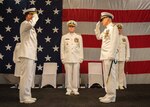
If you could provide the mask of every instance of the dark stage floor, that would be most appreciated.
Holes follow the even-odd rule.
[[[33,97],[35,97],[38,99],[36,103],[30,104],[21,104],[19,103],[18,94],[18,89],[14,89],[8,88],[11,86],[8,86],[0,85],[0,107],[150,107],[150,85],[128,85],[128,88],[123,91],[118,90],[117,93],[117,101],[114,103],[104,104],[100,102],[99,102],[98,98],[101,96],[104,96],[104,89],[100,88],[81,89],[79,90],[80,94],[79,96],[66,96],[65,93],[65,89],[55,89],[51,88],[35,89],[32,90]]]

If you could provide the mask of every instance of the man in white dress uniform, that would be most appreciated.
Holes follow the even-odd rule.
[[[20,82],[21,71],[20,68],[21,62],[20,64],[19,53],[21,43],[16,43],[16,44],[13,54],[13,62],[15,63],[15,67],[14,76],[17,77],[17,78]],[[13,88],[17,88],[18,87],[19,89],[19,85],[18,84],[20,83],[16,83],[14,87],[13,85]],[[12,87],[11,86],[11,88],[12,88]]]
[[[127,87],[126,84],[126,78],[125,74],[124,69],[125,62],[129,61],[130,55],[130,51],[129,42],[127,36],[124,36],[122,33],[123,25],[120,23],[117,24],[117,25],[119,32],[119,45],[118,60],[118,76],[117,74],[118,78],[117,76],[118,87],[116,88],[123,89],[124,89],[124,87],[126,88]]]
[[[75,27],[77,26],[77,22],[73,20],[71,20],[67,22],[68,30],[70,32],[62,36],[61,43],[61,60],[64,65],[66,73],[65,76],[66,87],[67,89],[66,95],[71,95],[71,94],[75,95],[79,95],[78,89],[79,85],[79,77],[80,71],[79,73],[80,67],[80,63],[84,62],[83,61],[83,47],[82,36],[76,33],[75,32]]]
[[[16,44],[13,54],[13,61],[15,64],[15,69],[14,76],[19,77],[20,77],[21,73],[20,69],[20,65],[19,52],[21,43],[16,43]]]
[[[100,97],[100,102],[106,103],[115,102],[116,98],[116,68],[115,62],[116,64],[116,55],[118,50],[119,40],[119,34],[118,29],[116,25],[112,23],[112,19],[114,19],[114,18],[113,14],[106,12],[102,12],[101,15],[100,21],[96,24],[96,28],[95,31],[96,37],[98,40],[102,40],[101,52],[100,59],[102,62],[103,66],[104,82],[106,94],[104,97]],[[101,21],[102,25],[106,27],[102,33],[100,31],[100,23]]]
[[[31,88],[32,86],[33,80],[35,73],[35,71],[33,71],[34,64],[37,59],[37,35],[36,31],[34,27],[39,18],[38,17],[36,8],[30,8],[25,11],[25,16],[26,20],[21,23],[20,30],[21,45],[20,46],[20,54],[19,56],[21,64],[21,69],[20,86],[19,94],[20,98],[20,103],[34,103],[36,100],[36,98],[32,98],[31,92]]]

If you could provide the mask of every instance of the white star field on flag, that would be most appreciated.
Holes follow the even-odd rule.
[[[7,13],[11,13],[12,11],[12,9],[10,7],[6,9]]]
[[[30,0],[30,5],[35,5],[35,2],[37,1],[33,0]]]
[[[24,12],[28,9],[24,8],[22,11],[24,15],[26,13]]]
[[[8,26],[6,28],[5,26],[6,32],[11,32],[11,28],[12,27]]]
[[[4,19],[1,15],[0,18],[0,22],[3,22]]]
[[[0,0],[0,4],[3,4],[3,1],[5,0]]]
[[[14,40],[15,41],[19,41],[19,37],[16,35],[14,38],[13,36]]]
[[[20,4],[21,0],[15,0],[15,4]]]
[[[38,14],[43,14],[44,10],[41,9],[41,7],[38,11]]]
[[[3,60],[4,54],[3,56],[0,52],[0,59]]]
[[[54,11],[53,9],[54,15],[56,14],[59,14],[59,11],[56,7]]]
[[[38,29],[37,27],[37,32],[40,33],[42,33],[42,29],[43,30],[40,26]]]
[[[19,23],[19,18],[17,17],[15,18],[14,19],[14,23]]]
[[[57,47],[56,44],[54,48],[53,46],[54,52],[58,52],[59,47]]]
[[[38,70],[42,70],[42,68],[43,68],[41,64],[37,66]]]
[[[38,48],[38,52],[42,52],[43,51],[43,47],[39,46]]]
[[[8,44],[9,45],[5,46],[7,52],[8,50],[11,51],[11,47],[13,47]]]
[[[46,24],[50,24],[51,23],[51,19],[47,18],[46,20],[45,18]]]
[[[6,66],[7,68],[5,69],[11,69],[12,66],[9,62]]]
[[[45,38],[46,42],[50,42],[51,38],[48,36]]]
[[[50,61],[51,57],[48,55],[45,57],[46,61]]]
[[[3,37],[4,38],[1,34],[0,36],[0,41],[3,41]]]
[[[54,29],[53,27],[53,33],[58,33],[58,31],[59,29],[55,27]]]
[[[0,0],[0,3],[2,14],[0,14],[0,24],[2,27],[0,34],[0,44],[1,42],[0,49],[1,47],[0,54],[0,73],[2,72],[6,72],[10,73],[14,72],[15,65],[13,61],[13,52],[15,48],[16,43],[19,43],[21,38],[20,35],[20,24],[25,20],[25,16],[24,15],[26,10],[31,7],[35,7],[38,11],[39,19],[37,23],[34,28],[36,29],[37,37],[38,41],[37,48],[37,58],[38,56],[36,63],[37,67],[37,73],[41,74],[43,69],[43,66],[45,62],[57,62],[58,66],[58,72],[61,72],[61,68],[62,64],[60,58],[60,53],[59,49],[62,33],[61,31],[62,27],[62,18],[60,14],[61,14],[62,10],[62,1],[56,0],[57,1],[49,0]],[[5,63],[4,61],[2,62],[5,58]]]
[[[46,5],[51,5],[51,2],[53,1],[48,0],[44,2],[46,2]]]

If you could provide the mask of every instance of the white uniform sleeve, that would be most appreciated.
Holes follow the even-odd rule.
[[[30,32],[28,32],[31,28],[32,30],[32,26],[33,28],[38,20],[39,19],[37,14],[34,14],[32,19],[28,22],[24,23],[21,24],[21,32],[19,32],[23,35],[27,35],[25,34]]]
[[[101,40],[103,36],[103,33],[100,32],[100,23],[99,21],[96,25],[96,27],[94,31],[95,31],[95,33],[97,40]]]
[[[19,56],[19,50],[21,43],[17,43],[14,50],[13,55],[13,62],[16,63],[20,61]]]
[[[127,36],[126,39],[126,60],[128,61],[130,57],[130,47],[129,42]]]
[[[118,29],[115,25],[112,30],[111,34],[110,38],[111,36],[111,42],[110,40],[111,44],[110,51],[109,59],[115,59],[118,47],[119,47],[119,34]]]
[[[32,19],[29,21],[32,27],[33,26],[34,27],[39,18],[37,14],[34,14]]]
[[[64,56],[65,52],[64,39],[64,37],[62,35],[61,42],[61,47],[60,45],[61,49],[60,48],[61,52],[61,59],[62,63],[64,63],[64,59],[65,55]]]
[[[83,53],[83,43],[82,36],[80,36],[80,42],[79,40],[80,46],[80,63],[84,62],[83,61],[84,56]]]

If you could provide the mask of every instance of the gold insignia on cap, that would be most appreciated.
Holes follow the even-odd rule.
[[[37,12],[29,12],[29,14],[37,14]]]
[[[109,18],[114,19],[114,15],[108,12],[102,12],[101,14],[100,21],[104,20],[103,19],[108,17]]]
[[[73,20],[69,20],[67,23],[67,26],[70,27],[76,27],[77,26],[77,22]]]
[[[37,9],[35,8],[30,8],[26,10],[25,10],[24,14],[28,12],[30,13],[31,12],[37,12]]]

